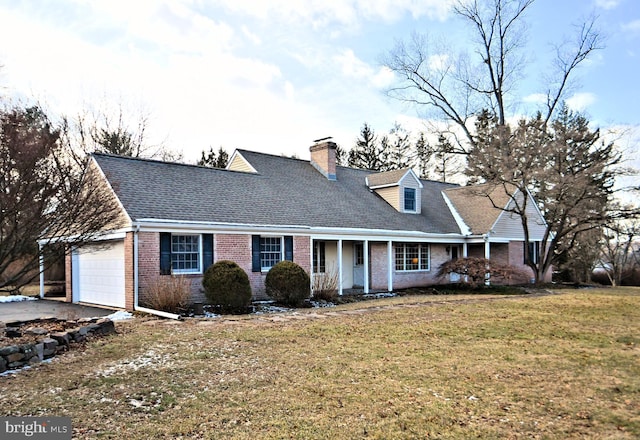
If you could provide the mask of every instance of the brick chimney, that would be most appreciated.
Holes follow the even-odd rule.
[[[311,159],[311,164],[329,180],[336,180],[336,152],[337,144],[329,139],[332,139],[330,137],[321,139],[315,141],[315,144],[310,147]]]

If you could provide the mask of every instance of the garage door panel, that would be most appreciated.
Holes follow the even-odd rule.
[[[125,304],[124,261],[124,241],[117,241],[108,246],[102,245],[85,247],[79,252],[77,257],[78,271],[77,283],[78,301],[123,308]]]

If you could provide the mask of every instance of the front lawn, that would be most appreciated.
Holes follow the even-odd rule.
[[[145,318],[117,324],[120,335],[92,342],[85,351],[68,353],[47,365],[0,378],[2,416],[71,416],[75,438],[149,439],[154,438],[300,438],[344,439],[365,438],[640,438],[640,288],[567,290],[549,296],[407,296],[349,304],[328,309],[306,309],[293,313],[179,322]]]

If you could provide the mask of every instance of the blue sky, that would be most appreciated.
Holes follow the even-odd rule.
[[[314,139],[331,136],[347,150],[352,147],[365,120],[378,132],[388,131],[396,121],[415,130],[422,126],[414,110],[386,97],[384,91],[394,78],[379,62],[398,40],[408,39],[413,31],[429,33],[432,38],[450,41],[454,47],[470,47],[468,33],[451,14],[447,0],[212,0],[130,1],[113,0],[0,0],[0,94],[5,97],[40,101],[53,113],[73,115],[85,109],[112,111],[121,103],[134,124],[140,110],[150,115],[148,140],[183,152],[186,161],[195,161],[203,149],[223,147],[231,152],[235,147],[308,158],[308,148]],[[576,34],[572,25],[595,13],[606,40],[606,46],[578,71],[578,86],[570,96],[569,103],[589,116],[595,126],[625,134],[620,143],[635,152],[640,124],[640,84],[640,3],[636,0],[537,0],[529,11],[528,66],[513,99],[523,112],[532,110],[533,97],[545,89],[540,79],[549,68],[551,45]]]

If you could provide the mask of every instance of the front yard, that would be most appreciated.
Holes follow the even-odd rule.
[[[2,416],[69,416],[73,420],[74,438],[249,438],[346,438],[640,438],[640,288],[613,289],[562,290],[557,295],[521,297],[435,296],[407,296],[344,305],[329,309],[308,309],[292,313],[178,322],[139,318],[116,325],[121,335],[94,341],[84,351],[72,352],[36,368],[0,378]]]

